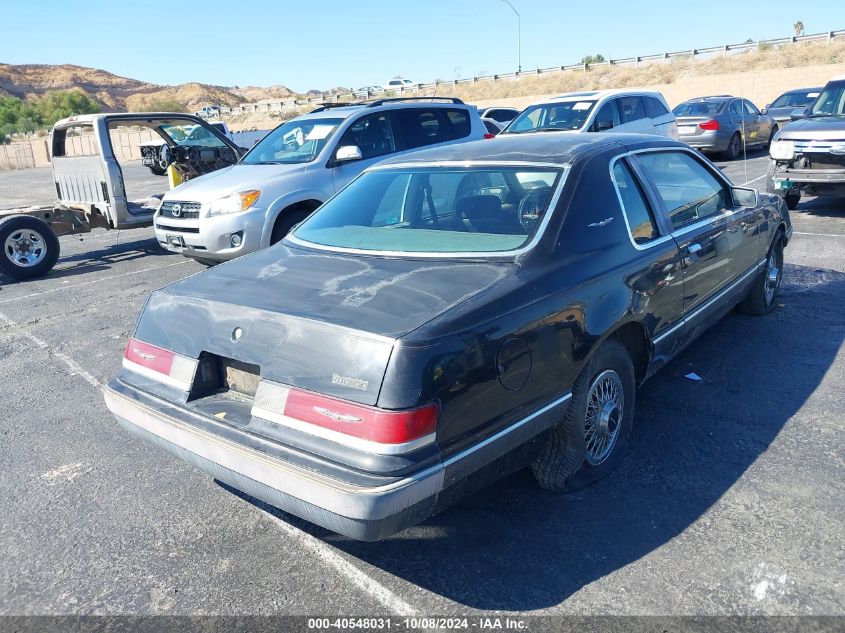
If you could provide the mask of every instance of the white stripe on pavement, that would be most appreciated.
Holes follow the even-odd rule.
[[[845,235],[839,234],[828,234],[820,233],[802,232],[794,231],[792,235],[813,236],[831,237],[838,238],[845,238]]]
[[[44,350],[49,354],[60,360],[70,371],[71,376],[77,375],[81,377],[92,386],[96,388],[100,388],[100,382],[91,374],[84,369],[75,361],[68,356],[52,348],[47,342],[28,331],[24,329],[21,329],[16,331],[26,338],[39,348]],[[2,313],[0,313],[0,322],[11,327],[18,327],[18,324],[10,318]]]
[[[393,592],[337,553],[335,549],[313,536],[302,531],[273,515],[262,511],[264,515],[276,523],[285,533],[314,554],[320,559],[333,567],[355,585],[389,610],[391,614],[410,616],[419,614],[418,610]]]
[[[62,290],[79,288],[79,287],[100,282],[143,273],[147,272],[185,264],[193,261],[188,259],[160,266],[150,267],[117,275],[112,275],[71,285],[62,286],[21,296],[4,299],[0,300],[0,304],[31,298]],[[62,271],[59,268],[58,272]]]

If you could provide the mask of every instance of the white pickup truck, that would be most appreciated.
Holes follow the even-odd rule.
[[[161,138],[143,142],[139,145],[144,164],[148,166],[151,172],[156,175],[165,175],[168,163],[166,153],[162,151],[166,144]],[[209,125],[219,131],[238,146],[245,149],[250,149],[267,134],[270,130],[255,130],[236,132],[231,131],[225,122],[208,122]],[[184,131],[186,141],[201,141],[205,136],[210,136],[207,130],[200,126],[187,126]]]

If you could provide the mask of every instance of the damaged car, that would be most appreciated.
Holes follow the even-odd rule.
[[[770,146],[771,165],[768,176],[768,189],[783,197],[789,209],[795,209],[803,195],[845,196],[845,75],[835,78],[828,83],[802,117],[790,123],[777,134]]]
[[[337,533],[364,540],[381,539],[425,519],[462,496],[517,469],[530,466],[540,486],[555,491],[574,491],[609,474],[620,462],[632,435],[637,387],[737,304],[747,313],[763,315],[774,307],[782,279],[783,253],[792,231],[788,212],[779,198],[734,186],[718,168],[685,144],[651,135],[550,133],[515,135],[415,152],[372,166],[274,246],[152,292],[126,348],[120,371],[104,390],[106,403],[122,426],[234,488]]]
[[[142,161],[148,166],[162,160],[165,169],[172,164],[183,180],[189,180],[235,163],[245,151],[196,116],[171,113],[105,113],[74,116],[58,121],[51,130],[51,163],[57,201],[52,205],[0,210],[0,272],[18,280],[44,276],[53,268],[60,254],[59,236],[87,233],[96,228],[127,229],[151,225],[164,192],[152,192],[137,200],[127,192],[120,157],[132,149],[128,134],[148,129],[161,138],[161,149],[156,148],[155,157],[142,147]],[[203,137],[202,143],[185,142],[185,129]]]

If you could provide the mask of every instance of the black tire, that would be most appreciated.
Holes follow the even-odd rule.
[[[769,313],[775,306],[781,288],[783,269],[783,233],[778,230],[767,253],[766,262],[754,282],[748,293],[738,305],[739,311],[744,314],[759,316]]]
[[[770,147],[774,137],[777,133],[779,130],[778,124],[777,126],[776,124],[772,126],[768,140],[764,147],[767,149]]]
[[[731,138],[725,151],[724,152],[724,157],[728,160],[736,160],[740,155],[742,147],[742,139],[739,132],[735,132]]]
[[[571,398],[563,418],[553,430],[546,445],[530,467],[538,483],[542,488],[557,492],[570,492],[585,487],[606,476],[620,463],[631,437],[636,390],[633,364],[627,348],[615,337],[604,341],[592,356],[573,385]],[[617,417],[613,428],[618,428],[608,446],[606,454],[594,454],[595,446],[588,452],[586,436],[588,420],[587,412],[593,385],[614,373],[621,386],[622,400],[621,410],[616,407]]]
[[[276,220],[271,236],[271,245],[281,241],[290,231],[293,227],[303,221],[311,213],[307,211],[298,211],[284,212]]]
[[[29,279],[44,276],[53,268],[59,256],[60,250],[59,240],[49,225],[41,219],[23,215],[15,215],[0,221],[0,271],[17,280]],[[32,263],[24,264],[23,261],[32,258]],[[22,252],[18,245],[27,249]]]
[[[155,166],[150,166],[149,168],[152,174],[156,175],[157,176],[162,176],[166,175],[166,168],[164,169],[159,168],[161,167]]]
[[[783,196],[787,208],[791,211],[796,209],[800,201],[801,197],[800,191],[791,191]]]

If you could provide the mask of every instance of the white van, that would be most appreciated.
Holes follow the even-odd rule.
[[[502,134],[560,131],[581,133],[606,131],[655,134],[678,140],[678,134],[675,118],[662,95],[658,92],[617,89],[569,93],[529,106],[511,122]]]

